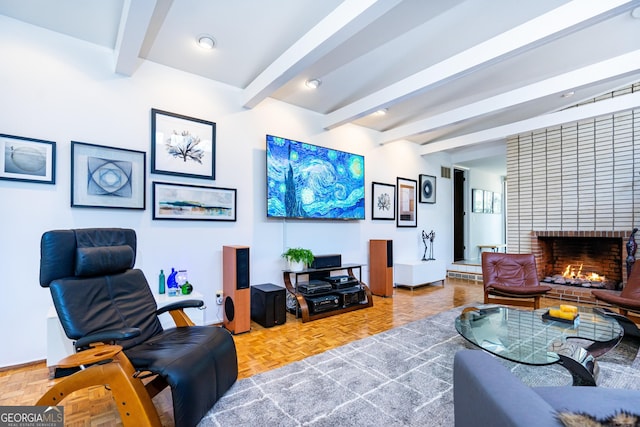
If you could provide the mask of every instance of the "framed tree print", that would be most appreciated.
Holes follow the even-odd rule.
[[[398,177],[397,182],[398,201],[397,204],[397,227],[417,227],[417,181]]]
[[[185,116],[156,109],[152,109],[151,149],[151,172],[154,173],[183,176],[215,180],[215,173],[216,123],[200,119]]]
[[[389,220],[395,220],[396,185],[387,184],[376,182],[372,182],[372,219]]]
[[[144,210],[146,197],[146,153],[144,152],[90,144],[72,141],[71,150],[71,207],[88,207],[134,209]]]
[[[419,177],[419,184],[420,182],[419,191],[419,199],[420,203],[427,203],[434,204],[436,201],[436,177],[428,175],[421,174]]]

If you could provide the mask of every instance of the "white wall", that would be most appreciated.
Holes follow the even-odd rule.
[[[479,252],[478,245],[489,244],[496,244],[505,243],[505,239],[503,226],[505,213],[503,208],[500,214],[488,213],[476,213],[469,209],[470,218],[469,231],[469,257],[474,258],[479,257]],[[502,194],[504,202],[504,196],[502,186],[502,176],[478,170],[469,170],[469,206],[472,206],[472,189],[479,189]]]
[[[436,230],[434,257],[450,263],[452,256],[451,181],[438,178],[436,205],[418,204],[418,228],[396,228],[395,222],[370,220],[371,181],[395,184],[398,176],[417,180],[419,173],[439,176],[440,165],[450,166],[449,156],[442,154],[421,158],[416,145],[405,141],[381,146],[377,142],[378,133],[350,124],[327,132],[322,129],[320,115],[270,99],[251,110],[241,108],[240,90],[148,62],[142,63],[132,78],[114,74],[112,51],[43,30],[0,16],[0,133],[54,141],[57,145],[56,185],[49,185],[0,180],[0,241],[2,249],[0,269],[2,273],[0,307],[0,342],[4,342],[0,366],[8,366],[46,358],[45,317],[51,302],[49,291],[38,286],[40,237],[45,230],[104,226],[134,228],[138,235],[137,267],[143,270],[155,292],[159,270],[174,267],[188,270],[190,283],[207,298],[206,322],[217,322],[222,315],[215,303],[215,291],[222,288],[221,254],[223,244],[249,245],[251,249],[251,283],[282,283],[282,249],[291,246],[309,246],[316,254],[342,253],[343,262],[368,263],[368,239],[394,239],[395,260],[413,260],[422,258],[421,230]],[[155,108],[217,122],[216,181],[210,181],[151,174],[147,155],[146,211],[70,207],[70,140],[150,152],[150,108]],[[352,222],[288,221],[266,219],[265,172],[265,137],[268,133],[365,155],[367,220]],[[152,221],[151,209],[151,185],[152,181],[174,182],[237,188],[238,222]],[[368,281],[368,271],[365,267],[363,280]]]

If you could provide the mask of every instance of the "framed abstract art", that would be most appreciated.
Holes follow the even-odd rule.
[[[398,177],[397,182],[398,201],[397,202],[397,227],[417,227],[417,181]]]
[[[49,184],[55,184],[56,160],[56,143],[52,141],[48,141],[4,134],[0,134],[0,179]]]
[[[146,190],[146,153],[144,152],[72,141],[71,150],[71,207],[87,207],[133,209],[145,210]]]

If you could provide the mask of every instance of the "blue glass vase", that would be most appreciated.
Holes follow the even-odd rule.
[[[180,292],[178,284],[176,278],[177,272],[173,267],[169,276],[168,275],[167,284],[167,292],[169,296],[174,296],[179,295]]]

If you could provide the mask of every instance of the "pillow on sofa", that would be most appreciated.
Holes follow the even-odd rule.
[[[557,415],[562,424],[566,427],[640,427],[640,416],[622,411],[606,419],[599,420],[587,414],[581,413],[562,412]]]

